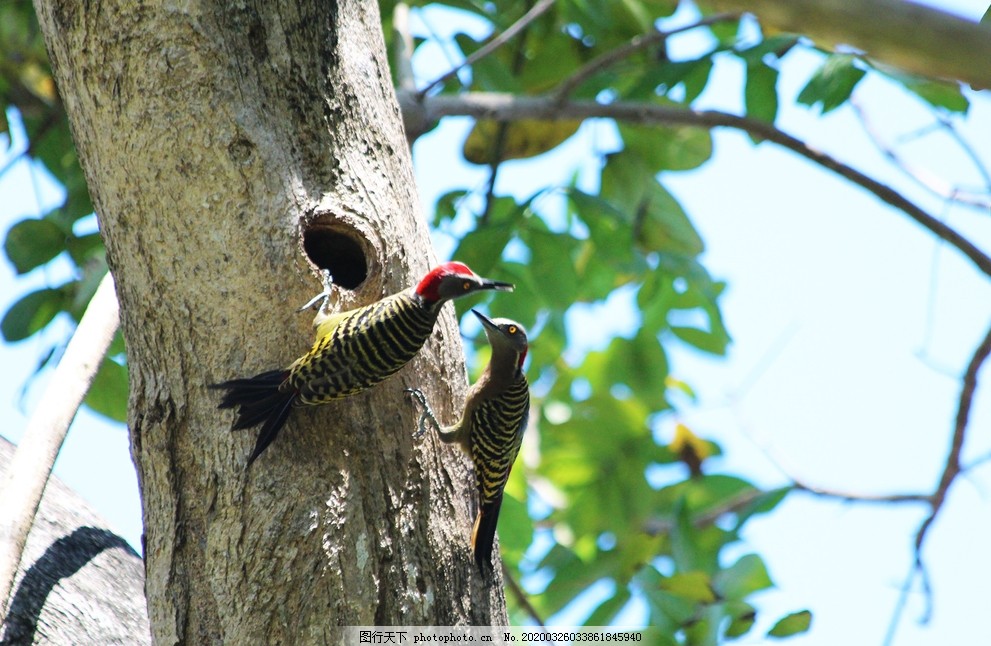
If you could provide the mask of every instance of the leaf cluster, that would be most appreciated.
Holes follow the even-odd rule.
[[[12,153],[0,173],[8,172],[17,161],[28,161],[32,177],[47,171],[62,187],[65,195],[62,203],[46,212],[17,221],[7,232],[3,246],[6,257],[18,275],[24,275],[59,263],[68,266],[70,278],[60,284],[31,291],[9,306],[0,323],[0,332],[7,343],[21,341],[40,333],[61,316],[73,323],[78,322],[107,269],[104,246],[98,232],[86,230],[93,207],[72,139],[66,115],[56,89],[40,31],[30,2],[0,3],[0,104],[15,111],[16,121],[10,121],[4,112],[0,117],[0,131],[14,142],[21,131],[25,139],[23,150]],[[126,419],[127,373],[123,358],[123,342],[118,334],[111,352],[113,357],[104,360],[85,402],[93,410],[119,422]],[[43,355],[38,365],[38,370],[57,360],[64,346],[64,340],[50,347]]]

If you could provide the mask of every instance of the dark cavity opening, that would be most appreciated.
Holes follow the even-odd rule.
[[[339,224],[314,224],[303,233],[303,247],[310,260],[318,267],[329,271],[336,286],[354,291],[367,277],[368,268],[363,247],[356,232]]]

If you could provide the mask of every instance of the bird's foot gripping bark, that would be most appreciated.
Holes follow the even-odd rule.
[[[318,311],[323,311],[327,304],[331,294],[333,283],[333,279],[328,269],[321,269],[322,283],[323,291],[311,299],[297,311],[301,312],[310,308],[318,302],[320,303]]]
[[[425,396],[421,390],[413,388],[408,388],[404,391],[409,395],[411,399],[419,403],[423,408],[418,421],[417,430],[412,436],[418,439],[424,435],[427,429],[426,428],[428,422],[432,425],[438,433],[441,433],[441,428],[437,419],[430,407]]]

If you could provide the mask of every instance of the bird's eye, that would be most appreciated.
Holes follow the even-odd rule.
[[[471,282],[467,281],[463,281],[463,289],[464,291],[468,291],[471,287]]]
[[[508,329],[509,334],[516,334],[517,332],[517,327],[515,326],[510,326]]]

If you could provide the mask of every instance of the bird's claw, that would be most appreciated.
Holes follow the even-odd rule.
[[[318,311],[322,311],[326,305],[331,295],[333,283],[333,279],[328,269],[321,269],[322,283],[323,291],[318,294],[311,299],[296,311],[301,312],[311,308],[315,303],[320,302]]]
[[[414,388],[406,388],[404,392],[409,395],[411,399],[419,403],[423,408],[417,423],[417,431],[412,435],[416,439],[421,438],[426,432],[426,426],[428,421],[432,424],[437,431],[440,432],[440,426],[430,407],[424,394],[421,390]]]

